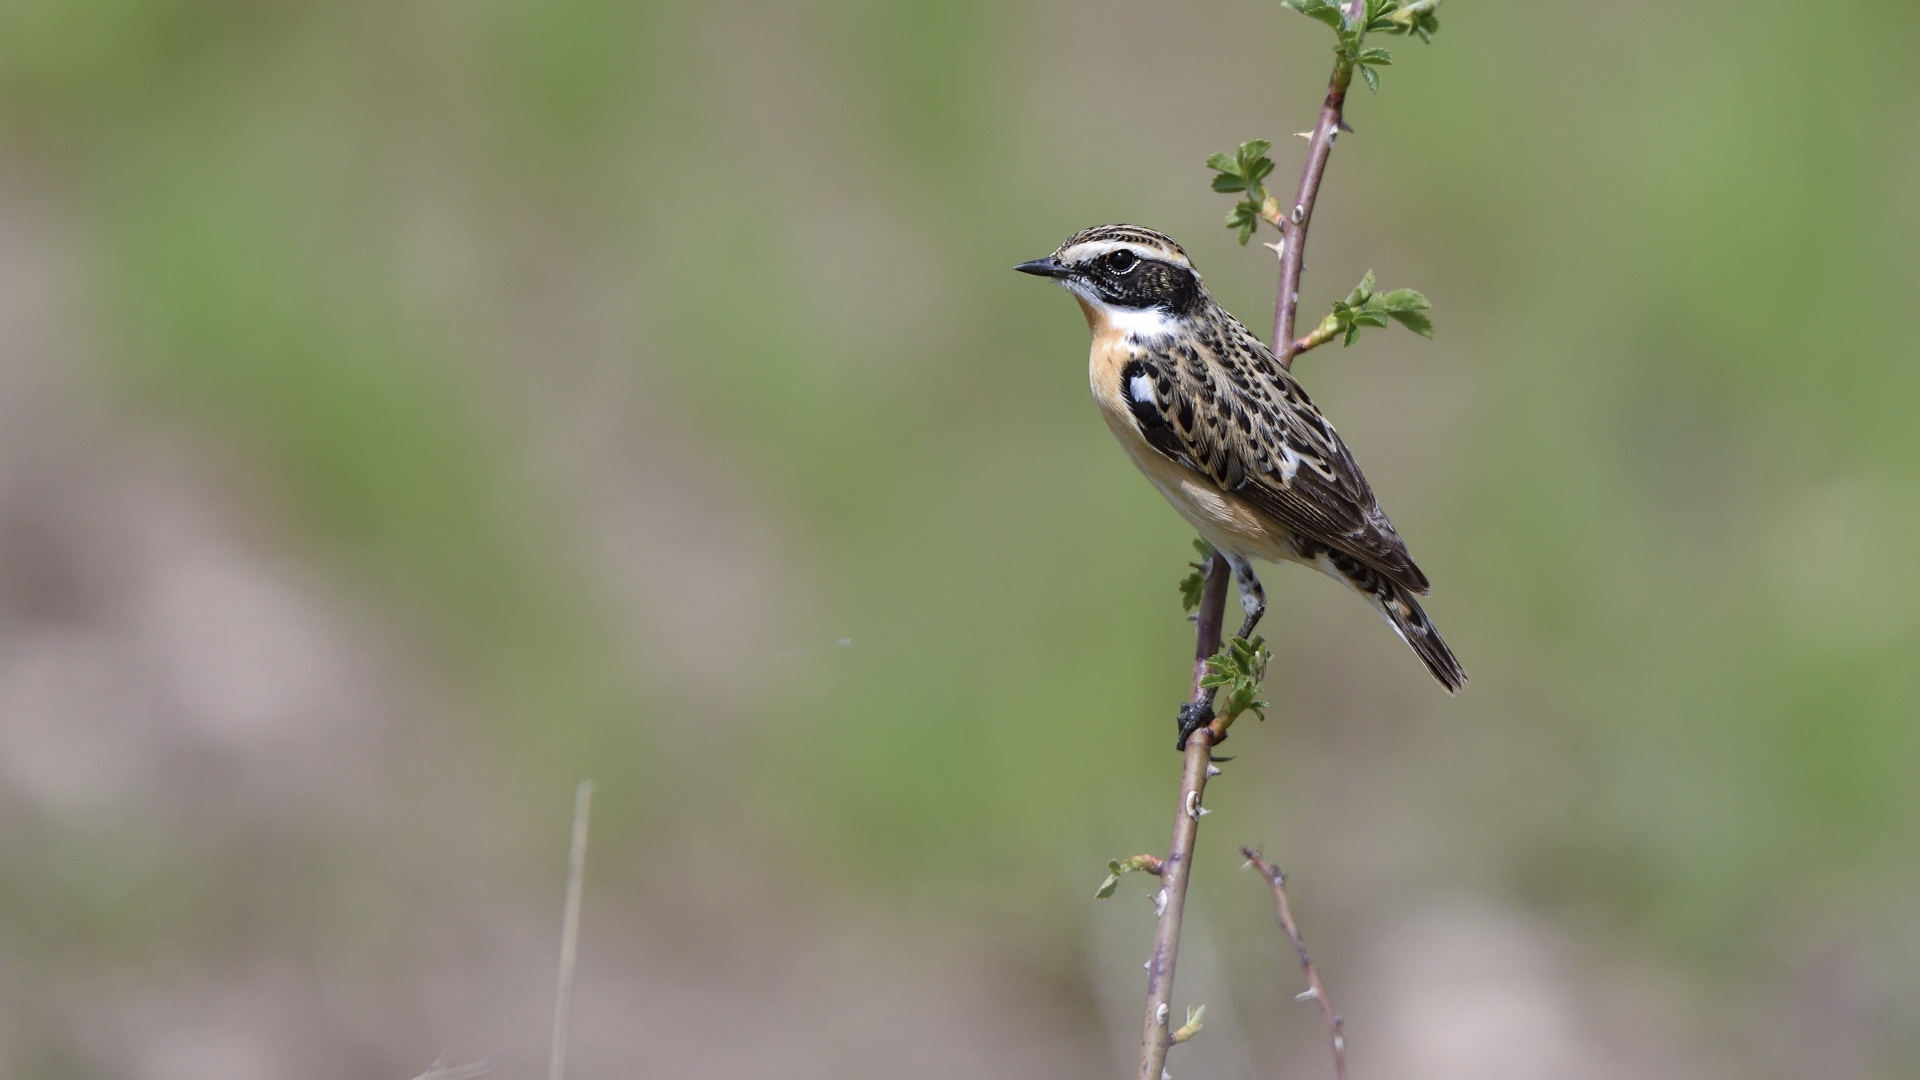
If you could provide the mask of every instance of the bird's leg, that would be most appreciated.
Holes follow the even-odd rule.
[[[1220,552],[1229,562],[1239,587],[1241,602],[1245,617],[1237,636],[1248,640],[1263,615],[1266,607],[1263,588],[1254,572],[1249,559]],[[1176,747],[1183,751],[1192,732],[1213,722],[1215,715],[1212,705],[1213,693],[1210,689],[1202,701],[1182,705],[1178,715],[1179,735]],[[1223,731],[1215,742],[1225,741],[1226,735]]]
[[[1245,618],[1237,636],[1244,639],[1251,639],[1252,632],[1262,617],[1266,608],[1264,591],[1253,570],[1250,560],[1243,557],[1228,556],[1238,587]]]

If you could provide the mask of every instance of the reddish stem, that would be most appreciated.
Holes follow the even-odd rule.
[[[1189,736],[1184,756],[1181,783],[1169,853],[1161,868],[1164,900],[1157,923],[1152,956],[1148,964],[1148,988],[1138,1080],[1160,1080],[1172,1042],[1171,1001],[1184,906],[1205,786],[1208,778],[1214,734],[1204,725]],[[1224,557],[1216,552],[1208,562],[1202,601],[1196,621],[1196,649],[1191,701],[1195,707],[1211,702],[1213,691],[1200,685],[1206,673],[1205,662],[1219,650],[1230,567]]]
[[[1269,883],[1275,896],[1278,923],[1286,934],[1307,977],[1309,986],[1307,993],[1317,1003],[1327,1030],[1332,1050],[1336,1080],[1347,1080],[1343,1020],[1335,1011],[1291,914],[1283,873],[1250,847],[1242,847],[1241,852]]]
[[[1295,325],[1306,238],[1318,192],[1334,142],[1341,128],[1344,102],[1353,74],[1351,67],[1337,62],[1315,127],[1311,135],[1308,154],[1293,204],[1282,208],[1280,272],[1272,346],[1282,366],[1288,369],[1304,343],[1295,338]],[[1349,22],[1364,17],[1365,0],[1352,0],[1343,7]]]

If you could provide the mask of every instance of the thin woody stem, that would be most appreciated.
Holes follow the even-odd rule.
[[[1305,243],[1317,195],[1334,142],[1340,130],[1345,98],[1353,76],[1352,66],[1337,61],[1315,128],[1311,135],[1306,163],[1291,207],[1284,208],[1280,228],[1282,235],[1280,258],[1281,266],[1272,346],[1282,366],[1290,368],[1294,356],[1312,346],[1294,337]],[[1348,22],[1364,17],[1365,0],[1351,0],[1342,7]]]
[[[1334,1069],[1337,1080],[1347,1080],[1343,1020],[1335,1011],[1292,917],[1283,873],[1252,848],[1242,846],[1241,852],[1269,883],[1275,896],[1278,923],[1287,936],[1307,977],[1309,990],[1300,997],[1316,1001],[1326,1027],[1332,1050]]]
[[[1168,1052],[1174,1041],[1170,1023],[1175,972],[1185,900],[1205,786],[1211,769],[1211,748],[1223,735],[1225,725],[1217,717],[1212,725],[1194,730],[1187,738],[1178,803],[1169,853],[1161,868],[1162,889],[1152,957],[1148,964],[1148,988],[1138,1080],[1163,1080]],[[1293,357],[1311,345],[1293,338],[1305,238],[1322,176],[1341,122],[1345,96],[1352,77],[1351,66],[1337,63],[1310,145],[1299,189],[1290,211],[1271,202],[1261,210],[1270,221],[1277,217],[1282,234],[1281,270],[1273,346],[1283,366],[1290,366]],[[1194,709],[1211,706],[1214,691],[1201,685],[1208,673],[1206,663],[1220,648],[1226,593],[1231,571],[1227,560],[1216,551],[1208,563],[1199,615],[1191,702]],[[1318,979],[1294,930],[1277,875],[1272,877],[1280,901],[1282,921],[1309,971],[1310,981],[1318,993]],[[1345,1080],[1344,1041],[1337,1033],[1338,1018],[1334,1016],[1336,1067],[1341,1080]],[[1365,0],[1349,0],[1342,8],[1350,21],[1364,16]],[[1322,1009],[1331,1017],[1321,992]]]
[[[1172,838],[1168,855],[1161,867],[1162,898],[1152,954],[1148,964],[1148,988],[1138,1080],[1161,1080],[1172,1041],[1171,1001],[1184,905],[1201,810],[1200,806],[1211,765],[1210,751],[1216,737],[1210,728],[1201,727],[1188,736]],[[1230,567],[1223,555],[1215,553],[1208,564],[1202,601],[1196,622],[1197,634],[1195,667],[1190,701],[1196,706],[1211,703],[1213,691],[1200,685],[1207,672],[1205,662],[1219,650]]]

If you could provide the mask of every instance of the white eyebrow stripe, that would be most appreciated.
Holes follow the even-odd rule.
[[[1065,249],[1058,253],[1063,260],[1075,265],[1118,250],[1127,250],[1144,260],[1156,260],[1192,270],[1192,263],[1185,255],[1130,241],[1087,241]]]

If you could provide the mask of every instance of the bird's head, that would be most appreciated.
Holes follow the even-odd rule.
[[[1205,288],[1183,249],[1168,236],[1139,226],[1119,224],[1094,227],[1072,236],[1050,256],[1017,265],[1017,271],[1052,278],[1076,295],[1096,331],[1105,325],[1146,328],[1151,324],[1166,324],[1193,313],[1206,299]]]

